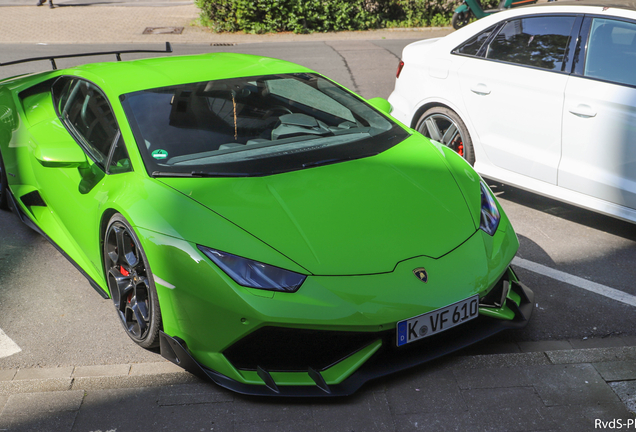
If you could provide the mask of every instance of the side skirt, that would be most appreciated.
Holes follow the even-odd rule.
[[[12,210],[24,224],[42,236],[50,243],[86,278],[93,289],[99,293],[102,298],[107,299],[111,297],[100,287],[98,283],[93,280],[70,256],[45,233],[43,232],[41,228],[34,223],[31,219],[17,204],[13,195],[9,189],[8,197],[9,205]]]

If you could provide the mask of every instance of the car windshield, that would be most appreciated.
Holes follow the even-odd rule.
[[[238,176],[267,175],[374,155],[386,150],[406,138],[409,133],[359,98],[335,84],[315,74],[298,73],[250,77],[200,82],[133,92],[122,96],[122,103],[149,174],[156,176]]]

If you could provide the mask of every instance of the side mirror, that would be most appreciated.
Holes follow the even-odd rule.
[[[34,151],[34,156],[42,166],[47,167],[64,168],[79,167],[87,162],[86,155],[76,142],[73,141],[69,142],[62,142],[46,143],[46,146],[38,144]]]
[[[377,109],[387,114],[390,114],[392,110],[392,107],[388,100],[387,100],[383,98],[378,97],[370,99],[367,102],[372,106]]]
[[[31,128],[30,132],[34,138],[33,155],[39,162],[42,166],[47,167],[66,168],[79,167],[87,162],[86,155],[82,149],[69,134],[59,121],[55,120],[42,122]]]

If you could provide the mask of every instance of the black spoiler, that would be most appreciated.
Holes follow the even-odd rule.
[[[51,62],[53,71],[57,69],[55,59],[103,55],[115,55],[118,62],[121,61],[121,54],[136,53],[172,53],[172,48],[170,42],[166,42],[165,50],[123,50],[103,52],[94,52],[88,53],[72,54],[49,56],[30,58],[1,63],[0,66],[5,66],[29,62],[35,61],[48,60]]]

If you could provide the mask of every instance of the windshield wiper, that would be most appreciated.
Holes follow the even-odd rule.
[[[165,172],[155,171],[152,173],[152,177],[241,177],[262,176],[262,173],[247,173],[225,172],[204,172],[200,171],[186,172]]]
[[[261,176],[265,174],[258,172],[241,173],[231,172],[205,172],[199,171],[201,172],[192,172],[192,177],[246,177]]]
[[[302,164],[302,167],[305,168],[313,167],[323,165],[331,164],[339,162],[347,161],[352,159],[351,157],[347,157],[345,158],[335,158],[327,159],[316,161],[309,162]]]
[[[341,158],[333,158],[316,161],[309,162],[302,164],[302,168],[308,168],[323,165],[331,164],[359,159],[374,156],[380,152],[371,152],[373,153],[361,154],[362,155],[349,156]]]
[[[150,175],[153,177],[192,177],[192,173],[172,172],[167,172],[155,171]]]

